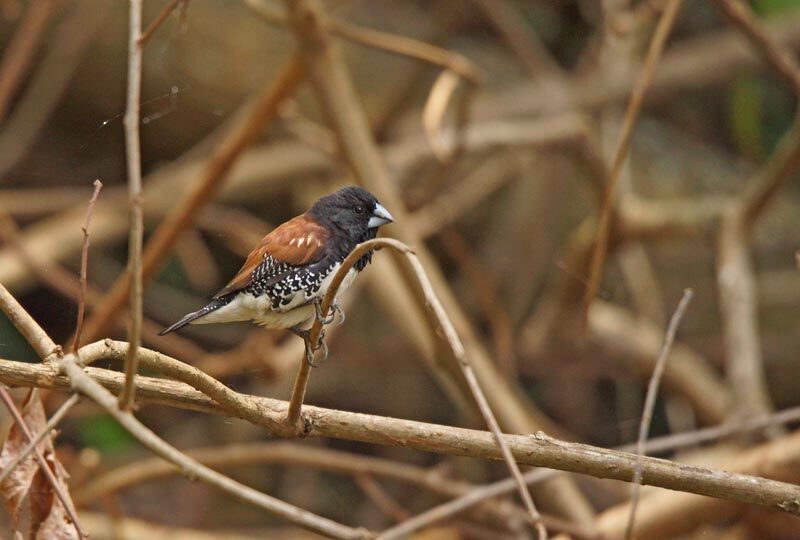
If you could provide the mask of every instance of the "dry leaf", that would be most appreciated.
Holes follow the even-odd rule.
[[[27,496],[30,508],[29,538],[41,539],[70,540],[78,537],[76,529],[68,516],[67,512],[44,473],[40,469],[34,453],[32,451],[14,470],[0,486],[0,490],[11,515],[15,529],[19,527],[19,512]],[[32,435],[38,433],[45,427],[46,417],[39,394],[35,389],[26,397],[21,410],[22,416]],[[0,455],[0,470],[9,465],[28,444],[28,439],[18,425],[14,423]],[[68,474],[56,457],[52,442],[52,437],[45,437],[38,447],[63,492],[68,495],[66,481]],[[21,538],[22,534],[16,529],[14,538]],[[66,503],[72,505],[72,501],[68,499]]]
[[[38,468],[34,454],[30,453],[0,485],[0,491],[11,516],[15,529],[18,522],[21,505],[29,491]],[[0,453],[0,470],[4,470],[15,459],[28,443],[28,439],[15,421],[11,427],[8,437]],[[32,390],[24,400],[21,412],[23,418],[31,430],[37,430],[42,428],[46,422],[44,410],[36,390]],[[44,440],[39,446],[42,451],[45,446]]]
[[[72,540],[78,538],[77,531],[61,501],[57,496],[51,484],[39,470],[35,477],[30,494],[31,521],[29,538],[34,538],[38,540]],[[67,474],[53,452],[51,445],[44,456],[57,481],[61,486],[63,492],[68,494],[68,489],[66,483]],[[71,505],[72,501],[68,499],[67,503]]]

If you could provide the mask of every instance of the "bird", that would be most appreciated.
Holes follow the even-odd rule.
[[[251,321],[268,329],[288,329],[305,340],[307,361],[313,365],[314,350],[309,341],[309,331],[302,327],[315,317],[321,320],[320,305],[339,267],[358,244],[376,237],[379,228],[393,222],[394,218],[372,193],[358,186],[347,186],[316,201],[308,211],[285,222],[267,234],[250,253],[238,273],[205,306],[188,314],[158,334],[163,335],[176,331],[189,324],[200,324]],[[331,323],[337,312],[344,318],[344,313],[335,301],[352,283],[354,279],[371,261],[373,251],[369,251],[361,257],[347,273],[338,290],[333,305],[333,315],[322,323]],[[328,355],[326,348],[322,356]]]

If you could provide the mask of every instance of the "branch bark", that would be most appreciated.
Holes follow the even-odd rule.
[[[497,460],[502,458],[490,432],[306,406],[303,414],[305,429],[303,436],[326,437],[414,449],[422,451]],[[742,503],[766,506],[800,516],[800,486],[728,471],[714,470],[647,457],[642,459],[643,484],[695,493]],[[530,436],[510,435],[504,436],[518,463],[625,481],[631,481],[637,458],[634,454],[562,441],[539,434]],[[289,402],[235,393],[246,407],[243,411],[233,411],[185,383],[141,376],[137,378],[137,393],[142,401],[209,413],[242,418],[267,428],[273,434],[282,435],[281,427]],[[0,381],[10,385],[70,389],[70,379],[60,374],[55,366],[0,360]],[[117,394],[121,389],[125,377],[120,373],[98,368],[86,368],[85,373],[98,383]],[[786,445],[800,444],[800,432],[782,441]],[[142,365],[158,369],[157,364],[148,365],[142,357]],[[750,472],[757,473],[759,468],[751,468]]]

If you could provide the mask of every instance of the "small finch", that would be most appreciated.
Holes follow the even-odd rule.
[[[319,314],[319,305],[340,265],[358,244],[375,237],[380,226],[394,222],[391,214],[379,203],[374,195],[359,187],[350,186],[321,198],[306,212],[284,223],[265,236],[257,247],[250,253],[241,269],[233,278],[207,305],[187,315],[161,332],[160,336],[177,330],[188,324],[199,324],[250,321],[270,329],[289,329],[306,341],[308,355],[312,355],[307,332],[302,326]],[[372,251],[360,258],[348,272],[337,292],[336,299],[351,285],[354,278],[371,261]],[[334,311],[342,312],[334,300]]]

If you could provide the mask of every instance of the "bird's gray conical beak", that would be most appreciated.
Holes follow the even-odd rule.
[[[372,215],[368,222],[368,228],[376,228],[394,221],[390,213],[381,205],[376,203],[376,205]]]

